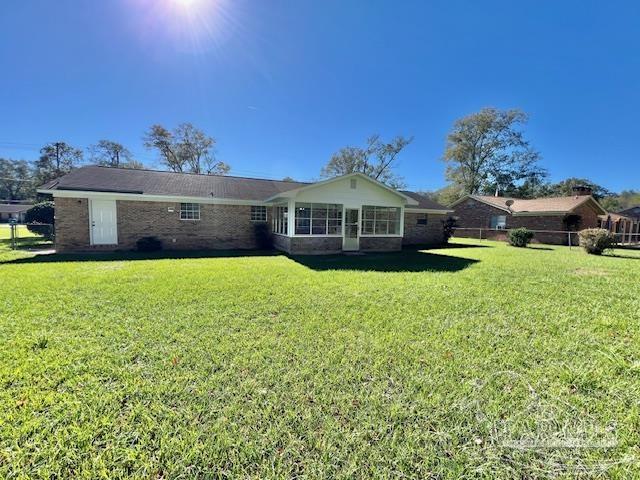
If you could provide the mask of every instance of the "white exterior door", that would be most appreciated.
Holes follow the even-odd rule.
[[[90,200],[90,220],[91,242],[94,245],[113,245],[117,244],[117,223],[116,200]]]
[[[345,208],[345,215],[344,234],[343,243],[343,251],[355,251],[359,250],[359,209]]]

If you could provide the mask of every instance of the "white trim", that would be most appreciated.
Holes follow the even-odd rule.
[[[269,202],[253,200],[244,200],[217,198],[178,196],[150,195],[151,194],[132,194],[112,192],[101,192],[74,190],[51,190],[37,189],[38,193],[52,194],[55,197],[66,198],[79,198],[113,200],[145,201],[150,202],[196,203],[203,204],[249,205],[262,206],[270,206],[274,204]]]
[[[447,209],[447,210],[424,209],[417,208],[405,208],[405,212],[408,213],[423,213],[439,215],[445,215],[449,213],[454,213],[454,210]]]
[[[264,200],[267,202],[272,201],[278,198],[293,198],[301,192],[325,185],[344,179],[355,177],[362,178],[406,200],[408,205],[419,205],[419,202],[412,198],[360,172],[353,172],[353,173],[342,175],[294,189],[279,193]]]

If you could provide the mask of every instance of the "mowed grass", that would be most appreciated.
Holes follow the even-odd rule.
[[[594,257],[566,247],[513,248],[497,242],[459,241],[452,248],[365,256],[289,258],[283,255],[191,253],[187,258],[145,258],[134,254],[79,257],[34,257],[27,253],[0,252],[0,478],[457,478],[640,477],[640,252],[618,250],[615,256]]]

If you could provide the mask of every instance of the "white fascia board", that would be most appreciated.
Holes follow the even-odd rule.
[[[326,185],[334,182],[352,177],[358,177],[369,181],[385,189],[406,200],[407,205],[417,205],[420,203],[408,196],[360,172],[352,173],[335,177],[298,188],[277,194],[265,200],[267,203],[280,197],[295,198],[300,192]]]
[[[250,200],[201,197],[177,196],[173,196],[142,194],[134,194],[111,192],[103,192],[72,190],[52,190],[38,189],[37,193],[51,194],[55,198],[85,198],[119,200],[134,201],[161,202],[191,203],[208,204],[243,205],[270,206],[270,204],[264,201]]]
[[[513,217],[514,216],[556,216],[565,215],[571,212],[567,211],[542,211],[540,212],[512,212]]]
[[[454,210],[448,209],[444,210],[413,208],[405,208],[405,212],[410,213],[424,213],[440,215],[445,215],[449,213],[454,213]]]

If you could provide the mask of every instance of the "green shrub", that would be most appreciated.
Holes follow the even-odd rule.
[[[254,231],[256,242],[258,249],[264,250],[268,250],[273,249],[273,238],[271,232],[267,223],[255,223],[254,226]]]
[[[615,237],[612,233],[605,229],[597,228],[588,229],[582,230],[578,233],[580,246],[589,254],[600,255],[605,251],[612,248],[615,244]]]
[[[153,252],[162,250],[163,246],[162,241],[156,237],[152,236],[148,236],[140,238],[136,242],[136,247],[137,251],[142,252]]]
[[[447,244],[453,235],[455,231],[456,223],[456,219],[452,217],[449,217],[445,220],[443,220],[443,244]]]
[[[54,231],[54,202],[50,201],[45,201],[35,205],[25,212],[25,220],[28,230],[35,234],[43,236],[50,241],[53,237]]]
[[[508,241],[510,245],[518,247],[526,247],[530,243],[534,236],[534,232],[524,227],[508,230],[507,237]]]

